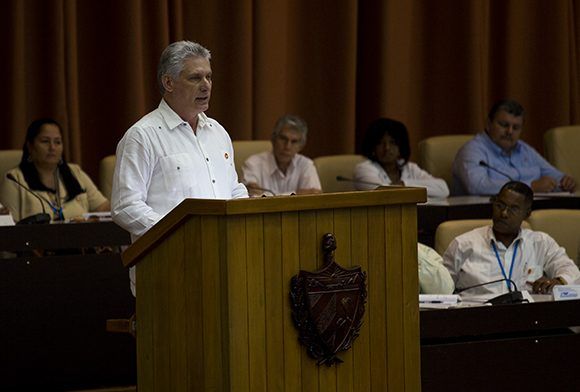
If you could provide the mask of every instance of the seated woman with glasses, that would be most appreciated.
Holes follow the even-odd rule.
[[[0,182],[0,202],[9,209],[15,221],[23,223],[42,223],[48,220],[68,220],[81,217],[84,213],[110,211],[110,203],[100,192],[85,172],[77,165],[67,163],[64,158],[62,134],[60,125],[54,119],[39,119],[31,123],[28,129],[22,151],[22,157],[19,166],[7,172]]]
[[[358,164],[355,168],[354,175],[355,187],[360,190],[368,190],[384,185],[400,185],[420,187],[426,187],[428,197],[441,198],[449,197],[449,190],[445,180],[434,177],[409,160],[411,154],[408,133],[404,124],[396,120],[385,118],[379,118],[370,124],[366,132],[363,142],[363,153],[368,159]]]

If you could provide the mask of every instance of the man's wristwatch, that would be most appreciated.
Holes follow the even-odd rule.
[[[568,283],[561,277],[557,277],[553,279],[558,282],[557,284],[561,285],[565,285]]]

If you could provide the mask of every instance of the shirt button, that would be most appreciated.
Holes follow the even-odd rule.
[[[210,162],[209,161],[209,158],[207,157],[206,156],[206,161]]]
[[[212,183],[215,183],[215,180],[212,180]]]
[[[180,167],[178,165],[177,170],[180,170]]]

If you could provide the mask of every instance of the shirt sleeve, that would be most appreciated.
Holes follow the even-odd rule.
[[[321,185],[317,170],[313,162],[309,159],[305,159],[305,166],[300,178],[299,182],[298,189],[314,189],[321,190]]]
[[[487,155],[483,149],[475,139],[464,145],[458,152],[454,160],[453,167],[454,180],[459,180],[463,189],[467,194],[474,195],[494,195],[498,193],[501,188],[509,179],[494,179],[489,177],[487,168],[479,164],[480,160],[487,162]]]
[[[100,192],[94,183],[90,178],[78,165],[75,169],[75,175],[80,184],[82,188],[84,188],[87,194],[89,205],[89,212],[94,211],[100,206],[107,201],[106,197]]]
[[[443,255],[443,264],[447,269],[454,284],[457,284],[459,271],[460,271],[463,261],[463,256],[460,251],[459,242],[455,238],[449,245]]]
[[[246,184],[254,183],[260,186],[264,186],[261,183],[260,169],[260,165],[256,155],[252,155],[243,163],[242,167],[243,183]]]
[[[534,149],[526,145],[527,149],[527,152],[531,161],[537,166],[538,166],[540,170],[541,176],[547,176],[551,177],[555,179],[559,182],[565,174],[558,170],[554,167],[542,156]]]
[[[355,166],[354,175],[355,184],[354,185],[357,190],[372,190],[376,188],[381,185],[389,185],[391,181],[383,181],[380,176],[379,168],[375,165],[369,159],[360,163]]]
[[[116,153],[116,164],[113,181],[111,201],[111,214],[114,221],[135,236],[141,236],[157,222],[162,217],[147,204],[147,185],[150,180],[155,163],[149,145],[149,141],[135,128],[128,131],[118,145]]]
[[[434,177],[416,164],[410,162],[406,165],[409,171],[409,178],[403,180],[406,186],[410,186],[423,187],[427,189],[427,194],[429,197],[440,198],[445,198],[449,196],[449,189],[445,180]]]
[[[443,264],[443,259],[435,250],[420,243],[418,245],[418,265],[420,292],[426,294],[452,294],[454,290],[454,283],[449,272]]]
[[[565,249],[558,244],[552,237],[545,233],[541,232],[535,232],[537,236],[534,241],[537,255],[544,255],[544,274],[549,278],[563,277],[568,284],[573,284],[580,283],[580,271],[573,261],[566,253]]]

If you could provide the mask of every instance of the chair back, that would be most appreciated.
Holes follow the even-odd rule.
[[[351,179],[353,178],[354,169],[356,165],[366,159],[364,156],[352,154],[345,154],[341,155],[333,155],[317,157],[313,160],[320,179],[322,190],[324,193],[350,191],[355,190],[354,183],[343,181],[338,181],[335,177],[340,176]]]
[[[490,219],[470,219],[466,220],[452,220],[443,222],[437,227],[435,235],[435,250],[442,256],[453,239],[460,235],[476,228],[491,225],[493,221]],[[522,228],[529,228],[532,226],[526,221],[522,221]]]
[[[547,160],[553,165],[561,171],[571,176],[575,179],[577,184],[580,184],[580,153],[578,155],[578,146],[580,146],[580,125],[574,125],[572,126],[566,126],[558,127],[548,130],[544,135],[544,147]],[[580,185],[577,186],[577,192],[580,192]]]
[[[99,170],[99,189],[106,198],[110,200],[111,198],[113,177],[115,168],[116,160],[116,155],[110,155],[105,157],[100,161]]]
[[[253,155],[265,151],[271,151],[272,149],[271,140],[239,140],[231,142],[233,143],[235,166],[239,181],[243,181],[243,174],[242,169],[243,165],[248,158]]]
[[[553,237],[560,246],[564,247],[568,256],[578,264],[580,263],[580,210],[562,209],[545,209],[541,210],[533,210],[528,220],[533,230],[541,231],[546,233]]]
[[[452,165],[457,151],[468,141],[475,136],[471,134],[458,134],[456,135],[445,135],[430,137],[420,141],[418,145],[419,159],[419,166],[435,177],[444,179],[447,183],[448,187],[452,190]]]
[[[4,175],[10,170],[18,166],[22,157],[22,150],[0,150],[0,174],[1,178],[4,178]]]

